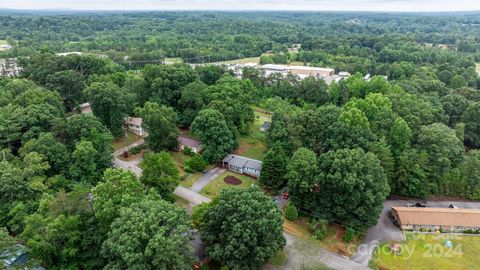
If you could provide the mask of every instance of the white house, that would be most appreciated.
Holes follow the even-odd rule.
[[[80,104],[80,109],[81,113],[92,113],[92,111],[90,103],[87,102],[85,103]]]
[[[125,119],[124,128],[124,129],[133,133],[139,136],[144,136],[148,133],[142,128],[142,118],[129,117]]]
[[[225,166],[231,171],[237,172],[241,174],[245,174],[254,177],[259,177],[260,175],[263,163],[257,160],[251,159],[241,156],[230,154],[229,153],[222,161],[223,166]]]

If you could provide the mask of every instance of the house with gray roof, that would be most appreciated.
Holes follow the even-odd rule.
[[[269,121],[265,121],[260,127],[260,131],[265,132],[269,130],[271,126],[271,122]]]
[[[200,141],[198,140],[197,140],[183,136],[179,136],[177,140],[178,140],[179,145],[179,149],[180,151],[184,151],[185,147],[186,147],[190,148],[193,152],[197,154],[203,150],[203,146],[202,146]]]
[[[262,162],[257,160],[251,159],[241,156],[230,154],[229,153],[222,161],[223,166],[228,168],[230,170],[241,174],[245,174],[254,177],[258,178],[260,175],[262,167]]]

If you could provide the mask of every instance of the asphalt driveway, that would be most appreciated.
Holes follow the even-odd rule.
[[[215,167],[202,175],[189,189],[197,193],[200,193],[202,189],[226,171],[225,169],[217,167]]]

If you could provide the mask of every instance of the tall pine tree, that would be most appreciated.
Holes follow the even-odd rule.
[[[259,180],[262,185],[270,187],[276,190],[280,189],[286,185],[286,181],[285,176],[286,172],[287,158],[284,150],[281,145],[277,143],[268,151],[263,162],[262,171],[261,175]]]

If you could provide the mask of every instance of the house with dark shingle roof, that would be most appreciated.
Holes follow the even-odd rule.
[[[241,174],[245,174],[254,177],[259,177],[260,175],[263,163],[257,160],[251,159],[241,156],[230,154],[229,153],[222,161],[223,166],[228,168],[230,170]]]

